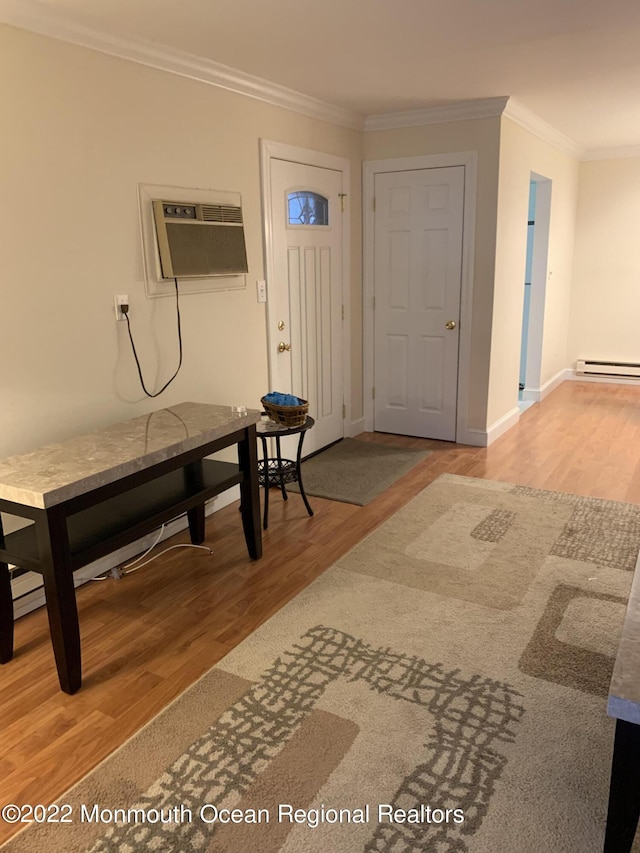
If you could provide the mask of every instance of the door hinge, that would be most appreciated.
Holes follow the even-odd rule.
[[[344,420],[346,417],[346,405],[343,401],[342,408],[342,416]]]
[[[372,399],[375,399],[375,387],[372,387]]]
[[[376,303],[376,299],[374,295],[372,298],[372,309],[375,310]]]
[[[376,210],[376,198],[377,197],[373,196],[372,201],[372,211],[375,212]]]
[[[345,306],[344,303],[341,307],[341,312],[343,322],[345,319]]]
[[[348,195],[345,193],[339,193],[340,200],[341,204],[341,212],[344,212],[345,208],[345,199]]]

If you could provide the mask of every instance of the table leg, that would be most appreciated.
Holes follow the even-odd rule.
[[[204,542],[205,536],[205,505],[204,503],[187,510],[187,515],[190,534],[190,539],[192,544],[200,545]]]
[[[14,620],[12,594],[10,575],[7,562],[0,562],[0,663],[5,663],[11,660],[13,655],[14,625]]]
[[[243,528],[249,554],[252,559],[259,559],[262,555],[262,543],[260,521],[260,508],[256,433],[255,424],[245,429],[243,439],[238,442],[238,454],[239,464],[243,477],[240,485],[241,497],[241,509]]]
[[[14,629],[14,620],[11,581],[8,564],[0,561],[0,663],[5,663],[12,659],[13,653]],[[5,547],[2,519],[0,514],[0,547]]]
[[[205,503],[187,510],[187,514],[191,543],[199,545],[203,543],[205,538]],[[189,489],[195,492],[204,489],[203,463],[201,459],[185,466],[183,470],[186,484]]]
[[[305,433],[306,432],[301,432],[298,447],[296,462],[296,475],[300,493],[306,508],[309,516],[313,516],[313,511],[308,501],[303,485],[301,471],[301,465],[302,449]]]
[[[640,725],[618,719],[616,723],[607,819],[604,847],[604,853],[629,853],[632,847],[640,815]]]
[[[44,583],[48,616],[51,636],[60,684],[63,691],[72,695],[80,688],[82,677],[80,636],[73,573],[71,569],[68,537],[65,514],[59,505],[43,512],[42,516],[36,521],[36,533]]]
[[[282,458],[280,441],[280,437],[276,435],[277,461],[277,468],[280,485],[282,496],[284,501],[288,501],[288,496],[286,491],[283,474],[282,463]]]
[[[263,528],[265,531],[268,527],[269,497],[270,486],[269,471],[269,464],[267,442],[263,436],[260,436],[262,444],[264,465],[264,505]]]

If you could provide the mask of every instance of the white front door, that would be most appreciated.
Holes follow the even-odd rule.
[[[342,199],[343,175],[341,171],[272,158],[270,162],[270,207],[272,272],[268,284],[268,330],[271,390],[294,394],[309,401],[309,413],[316,421],[315,427],[305,435],[305,455],[342,438],[344,434],[343,409]]]
[[[461,288],[464,189],[464,166],[379,173],[375,174],[374,282],[374,427],[377,431],[455,441],[457,392],[459,327]]]

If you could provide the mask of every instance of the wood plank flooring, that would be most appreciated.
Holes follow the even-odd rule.
[[[449,473],[640,503],[640,387],[568,381],[522,415],[519,424],[487,449],[428,440],[378,434],[362,434],[361,440],[431,450],[432,454],[365,508],[310,497],[316,515],[309,519],[298,494],[285,503],[273,492],[262,560],[253,563],[246,553],[236,504],[219,511],[207,521],[207,542],[215,554],[178,548],[125,578],[87,584],[77,591],[83,650],[83,689],[72,698],[59,691],[44,608],[20,619],[16,625],[16,656],[0,672],[0,803],[50,803],[101,761],[337,559],[437,477]],[[0,823],[0,843],[20,828]],[[164,545],[188,540],[185,532]]]

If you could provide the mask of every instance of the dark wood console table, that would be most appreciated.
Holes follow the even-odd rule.
[[[192,543],[201,544],[205,537],[205,501],[235,485],[240,485],[242,522],[249,555],[258,560],[262,553],[256,437],[259,410],[236,414],[228,407],[194,403],[184,403],[21,455],[0,460],[0,511],[33,521],[21,530],[4,535],[0,524],[0,663],[7,663],[13,657],[13,606],[8,563],[42,574],[51,635],[61,689],[72,695],[81,685],[81,648],[73,573],[81,567],[137,539],[186,511]],[[203,458],[231,445],[237,445],[238,464]]]

